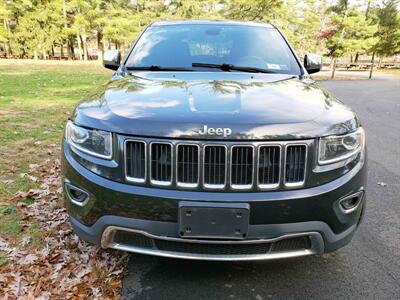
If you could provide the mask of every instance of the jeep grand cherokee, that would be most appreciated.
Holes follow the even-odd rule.
[[[365,205],[366,159],[364,131],[355,113],[312,80],[308,74],[320,71],[322,58],[312,54],[306,55],[302,64],[281,32],[273,25],[224,21],[175,21],[154,23],[147,27],[122,60],[119,51],[112,50],[105,53],[103,62],[105,67],[115,71],[111,81],[77,105],[67,124],[63,144],[63,176],[67,207],[74,231],[84,240],[110,248],[145,254],[188,259],[223,260],[254,260],[292,257],[333,251],[349,243],[362,217]]]

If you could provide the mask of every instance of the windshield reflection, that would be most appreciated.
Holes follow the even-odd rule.
[[[201,67],[192,67],[192,63],[213,64],[228,64],[244,68],[256,68],[276,73],[300,75],[300,68],[296,59],[281,35],[275,28],[264,26],[227,25],[183,24],[179,25],[153,25],[145,31],[136,44],[126,63],[126,68],[157,66],[161,68],[175,67],[184,68],[190,68],[200,71],[209,69],[205,66]]]

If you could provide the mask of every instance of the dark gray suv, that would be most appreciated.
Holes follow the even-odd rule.
[[[104,54],[104,66],[115,71],[111,81],[78,104],[66,126],[62,159],[66,204],[74,230],[82,239],[105,247],[146,254],[189,259],[222,260],[249,260],[285,258],[333,251],[349,243],[361,219],[365,208],[366,154],[364,130],[354,112],[313,81],[308,75],[321,69],[321,57],[311,54],[307,55],[302,64],[280,31],[272,25],[224,21],[176,21],[154,23],[147,27],[122,60],[118,51],[112,50]]]

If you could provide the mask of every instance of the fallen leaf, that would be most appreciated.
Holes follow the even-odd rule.
[[[0,273],[0,298],[11,299],[84,299],[88,298],[97,299],[115,299],[119,298],[117,290],[122,287],[122,277],[126,272],[126,263],[127,255],[109,250],[105,250],[98,246],[91,245],[79,239],[74,233],[68,221],[68,215],[65,208],[61,206],[63,199],[62,195],[61,166],[60,160],[46,159],[42,164],[31,164],[27,173],[23,173],[23,177],[36,177],[40,188],[19,191],[12,196],[12,201],[16,201],[17,210],[19,215],[19,226],[25,230],[32,227],[33,221],[39,228],[40,232],[46,233],[42,240],[43,245],[37,249],[31,246],[31,237],[25,235],[19,240],[18,245],[14,245],[0,236],[0,251],[5,253],[10,262],[2,266]],[[27,204],[23,199],[30,198],[36,200],[31,204]],[[59,145],[52,145],[51,149],[58,149]],[[15,173],[18,169],[13,169]]]

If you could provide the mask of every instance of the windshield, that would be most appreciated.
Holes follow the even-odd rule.
[[[195,70],[205,70],[209,71],[207,66],[198,66],[202,64],[230,65],[239,67],[263,69],[275,73],[280,73],[300,75],[300,68],[292,52],[277,29],[259,26],[202,24],[186,24],[184,25],[153,25],[146,30],[136,44],[126,63],[126,68],[142,68],[154,66],[162,68],[183,68]]]

